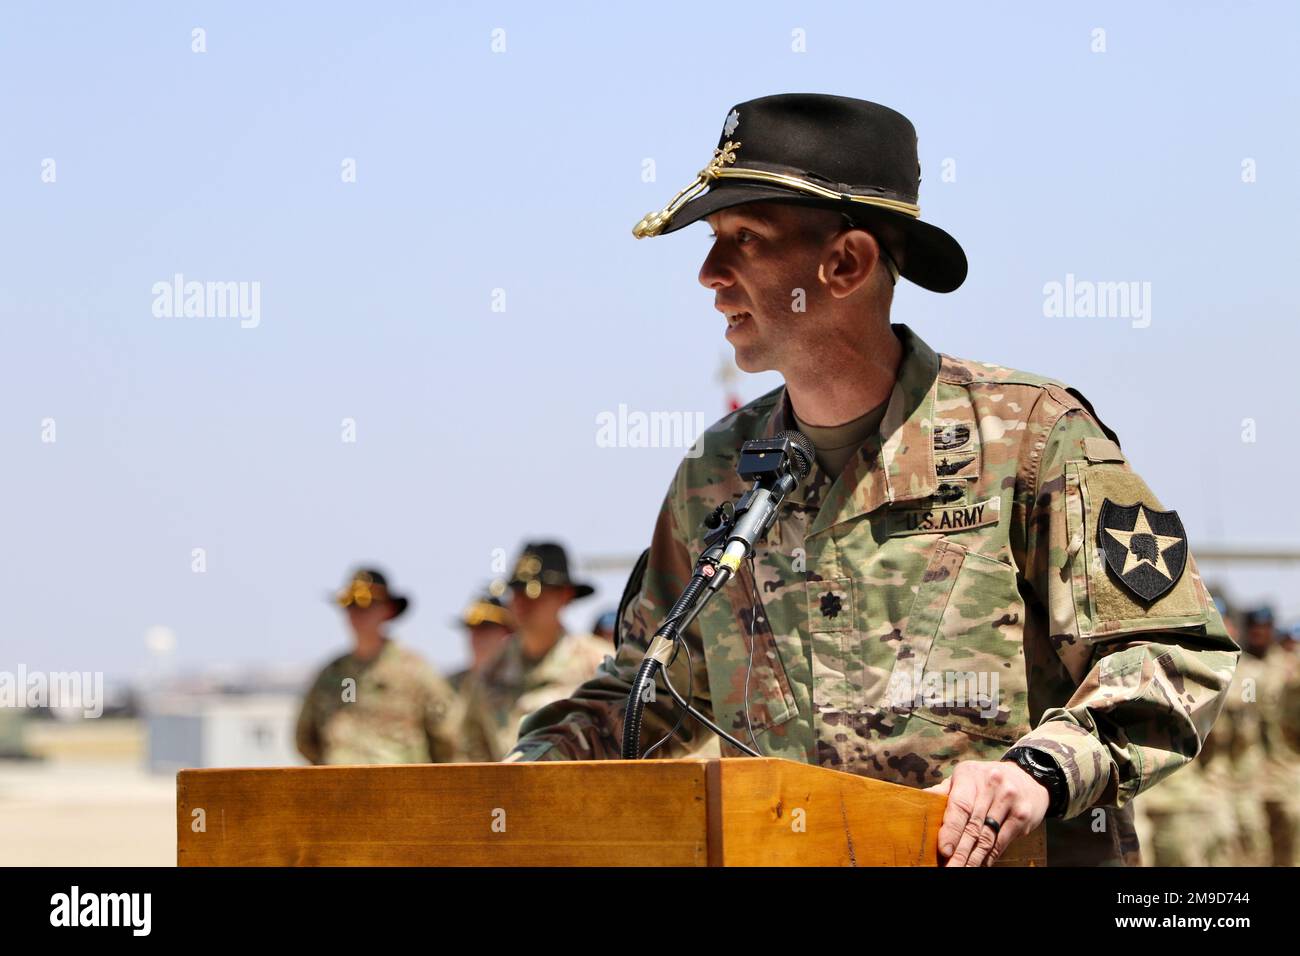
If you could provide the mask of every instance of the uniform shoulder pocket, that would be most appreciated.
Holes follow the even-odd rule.
[[[1065,475],[1067,537],[1066,562],[1082,638],[1091,639],[1126,632],[1202,626],[1209,621],[1209,601],[1191,557],[1186,532],[1176,511],[1166,510],[1147,485],[1104,439],[1086,449],[1087,458],[1067,462]]]

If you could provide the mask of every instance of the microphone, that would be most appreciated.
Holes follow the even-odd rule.
[[[743,444],[737,472],[744,479],[753,479],[754,484],[735,506],[734,522],[718,564],[718,572],[709,580],[709,589],[718,591],[738,569],[742,561],[751,556],[774,522],[784,500],[810,472],[816,452],[810,440],[799,431],[783,431],[773,438],[750,440]]]
[[[684,711],[741,751],[757,757],[759,753],[726,732],[675,691],[665,671],[676,651],[681,632],[687,628],[705,604],[721,589],[770,529],[784,500],[810,472],[815,453],[811,441],[799,431],[784,431],[772,438],[744,442],[737,471],[742,479],[753,479],[753,485],[733,508],[729,501],[718,507],[706,521],[705,549],[684,591],[674,603],[650,643],[627,698],[621,751],[624,759],[639,759],[643,709],[657,673],[662,669],[669,692]]]

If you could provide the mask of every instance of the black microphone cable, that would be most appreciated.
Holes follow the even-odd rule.
[[[784,431],[774,438],[745,442],[738,471],[742,478],[754,477],[754,486],[742,499],[742,507],[729,528],[712,527],[723,535],[701,555],[691,579],[658,629],[635,676],[625,711],[622,745],[623,759],[637,759],[641,755],[639,742],[646,696],[653,692],[656,673],[662,671],[666,688],[681,710],[671,730],[646,753],[659,749],[678,732],[687,713],[741,752],[755,757],[760,755],[749,711],[749,694],[758,615],[763,606],[757,590],[754,552],[777,515],[782,500],[809,474],[815,454],[812,444],[801,432]],[[706,604],[747,559],[752,597],[744,696],[744,713],[752,747],[731,736],[703,714],[674,688],[667,669],[677,657],[680,645],[686,644],[683,634]],[[687,646],[688,695],[693,694],[693,659]],[[780,452],[782,457],[774,464],[764,460],[766,455]],[[765,482],[775,481],[774,490]]]
[[[754,757],[762,755],[754,733],[749,708],[749,690],[756,633],[755,626],[758,614],[762,613],[766,621],[766,613],[757,589],[755,566],[751,555],[749,562],[751,602],[749,656],[746,674],[744,714],[750,738],[752,749],[722,730],[713,722],[704,717],[690,702],[693,698],[693,657],[688,644],[683,637],[676,644],[685,651],[688,669],[688,684],[686,698],[681,697],[671,682],[669,668],[677,656],[677,649],[662,670],[664,683],[679,709],[678,718],[672,729],[644,753],[642,757],[647,757],[674,736],[688,714],[741,752]],[[683,627],[689,626],[689,620]]]

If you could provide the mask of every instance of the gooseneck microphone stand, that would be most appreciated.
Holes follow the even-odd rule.
[[[682,635],[709,600],[733,577],[743,560],[750,557],[776,519],[782,501],[808,473],[815,453],[811,442],[800,432],[782,432],[774,438],[748,441],[742,446],[738,474],[754,483],[738,503],[724,502],[706,520],[705,549],[696,563],[692,576],[657,630],[636,675],[627,699],[622,745],[622,759],[640,759],[642,719],[646,701],[658,673],[672,660]],[[735,748],[750,756],[760,756],[753,748],[724,731],[679,694],[665,674],[665,683],[673,699],[683,710]]]

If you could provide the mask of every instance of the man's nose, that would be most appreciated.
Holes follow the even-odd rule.
[[[727,266],[724,257],[719,250],[719,245],[716,241],[701,266],[698,277],[699,282],[708,289],[718,290],[734,284],[734,277]]]

